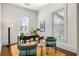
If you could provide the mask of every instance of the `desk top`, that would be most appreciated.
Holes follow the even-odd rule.
[[[24,36],[23,39],[23,40],[27,40],[27,39],[39,37],[39,35],[26,35],[28,36]]]

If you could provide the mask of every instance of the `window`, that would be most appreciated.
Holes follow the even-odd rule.
[[[20,31],[25,32],[23,33],[28,33],[28,17],[24,16],[20,16],[19,18],[20,22]]]
[[[64,9],[62,9],[54,13],[53,18],[54,16],[53,28],[54,37],[55,37],[59,40],[63,39],[62,40],[64,39]]]

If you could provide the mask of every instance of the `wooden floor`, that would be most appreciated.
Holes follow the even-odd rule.
[[[38,47],[37,50],[37,56],[76,56],[76,54],[63,49],[59,48],[57,48],[57,52],[56,54],[54,48],[48,48],[50,49],[46,51],[46,47],[44,47],[42,53],[41,53],[40,49],[42,48]],[[19,50],[17,49],[17,45],[12,45],[9,47],[5,46],[4,45],[2,49],[1,56],[18,56],[19,54]]]

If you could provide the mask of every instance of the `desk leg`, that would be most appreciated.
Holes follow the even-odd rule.
[[[34,40],[35,42],[35,37]]]

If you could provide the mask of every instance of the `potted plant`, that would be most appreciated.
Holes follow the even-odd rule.
[[[22,32],[21,33],[20,32],[18,36],[20,39],[24,39],[22,38],[26,35]]]
[[[35,28],[31,28],[30,33],[32,35],[37,35],[37,29]]]

